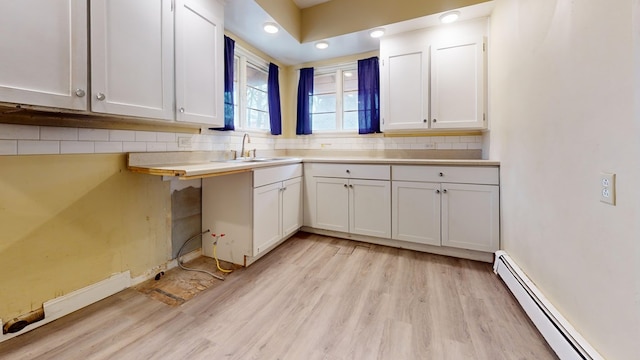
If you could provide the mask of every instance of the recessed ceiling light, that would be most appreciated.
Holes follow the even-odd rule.
[[[325,41],[320,41],[315,44],[315,47],[318,49],[325,49],[329,47],[329,43]]]
[[[458,19],[460,15],[460,11],[452,11],[442,14],[439,18],[441,22],[441,23],[445,24],[454,22]]]
[[[370,36],[373,38],[379,38],[383,36],[385,32],[385,29],[383,28],[376,28],[378,29],[374,29],[370,32]]]
[[[279,31],[279,27],[275,23],[271,22],[266,22],[263,27],[264,31],[270,34],[274,34],[278,32]]]

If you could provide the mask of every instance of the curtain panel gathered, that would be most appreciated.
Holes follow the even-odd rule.
[[[358,60],[358,114],[359,134],[380,133],[380,86],[379,61],[377,57],[367,58],[369,59]]]
[[[215,130],[234,130],[234,101],[233,96],[234,88],[233,90],[234,74],[234,59],[235,41],[227,36],[224,36],[224,127],[219,128],[215,128]]]
[[[268,78],[268,102],[270,125],[270,130],[272,135],[282,135],[281,122],[281,104],[280,99],[279,76],[279,67],[271,62],[269,65]]]
[[[312,133],[312,120],[311,115],[314,87],[314,68],[302,68],[300,71],[300,75],[298,87],[297,104],[297,116],[296,135],[307,135]]]

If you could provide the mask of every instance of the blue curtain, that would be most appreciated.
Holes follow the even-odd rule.
[[[358,61],[358,112],[359,134],[380,133],[380,87],[379,62],[377,57],[374,57]]]
[[[234,68],[234,55],[235,41],[227,36],[224,36],[224,127],[220,128],[215,128],[215,130],[234,130],[234,107],[233,90]]]
[[[268,80],[268,103],[271,134],[274,135],[282,135],[281,124],[281,104],[280,100],[279,77],[279,67],[271,62],[269,65]]]
[[[297,105],[297,118],[296,135],[307,135],[312,133],[312,124],[311,113],[312,97],[314,89],[313,83],[314,75],[314,68],[302,68],[300,71],[300,77],[298,86]]]

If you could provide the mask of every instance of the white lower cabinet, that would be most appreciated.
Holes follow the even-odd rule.
[[[219,259],[241,265],[247,266],[298,230],[302,225],[302,164],[293,164],[257,169],[253,171],[202,179],[202,224],[203,230],[209,229],[213,234],[226,234],[218,239],[217,254]],[[213,256],[213,238],[208,234],[203,237],[202,249],[205,256]]]
[[[391,197],[389,177],[390,166],[385,165],[321,164],[305,164],[306,181],[305,194],[305,224],[314,228],[353,234],[387,238],[391,237]]]
[[[493,252],[499,249],[499,192],[497,168],[415,166],[394,166],[392,170],[393,174],[392,197],[392,219],[393,239],[430,245],[452,247],[485,252]],[[457,182],[435,182],[439,179],[455,181]]]

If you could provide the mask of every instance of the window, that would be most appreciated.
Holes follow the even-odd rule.
[[[314,132],[331,131],[352,131],[358,129],[358,82],[356,64],[349,64],[338,67],[326,68],[319,68],[315,69],[313,102],[311,111],[312,115],[312,129]]]
[[[236,129],[245,130],[270,130],[267,90],[268,86],[268,63],[260,58],[245,50],[236,45],[235,51],[234,68],[234,124]]]

